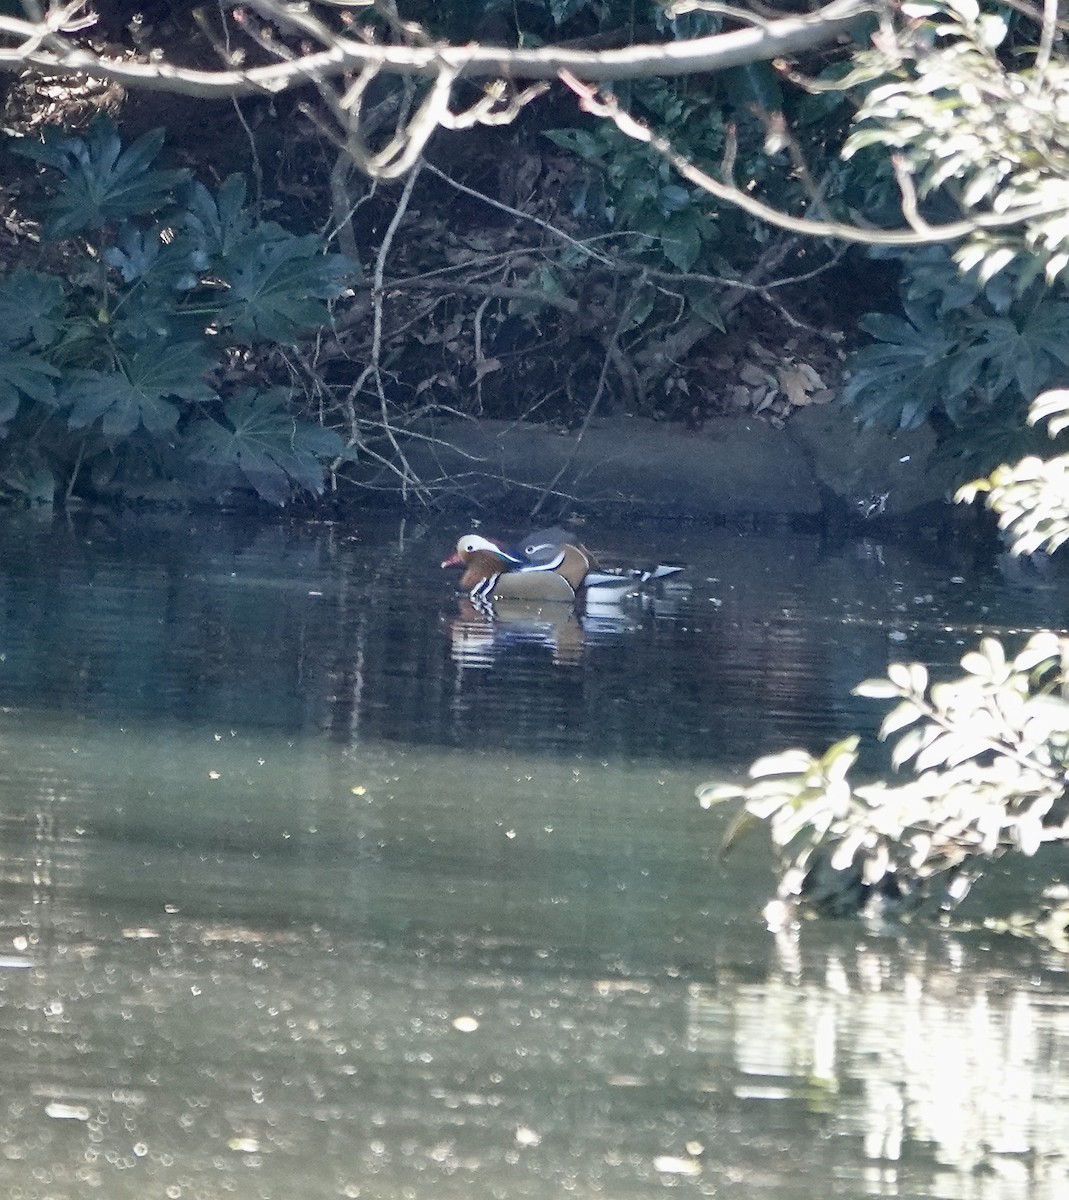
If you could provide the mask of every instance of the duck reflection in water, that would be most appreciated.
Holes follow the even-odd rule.
[[[452,627],[454,660],[473,666],[492,666],[494,652],[516,643],[547,645],[557,664],[574,664],[582,658],[586,632],[620,633],[639,627],[621,606],[624,599],[643,586],[681,571],[681,565],[660,564],[652,567],[601,566],[591,553],[562,529],[533,531],[517,547],[473,533],[459,538],[454,553],[443,561],[442,568],[463,566],[459,589],[465,594]]]
[[[538,645],[548,647],[556,665],[576,665],[581,661],[585,648],[585,631],[573,607],[569,605],[518,601],[476,602],[464,597],[459,602],[457,615],[450,622],[453,660],[462,666],[483,668],[492,667],[498,654],[520,645]]]

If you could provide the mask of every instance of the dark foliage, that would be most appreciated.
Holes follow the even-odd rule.
[[[234,391],[225,368],[263,345],[289,345],[331,321],[329,302],[344,291],[350,266],[341,255],[326,253],[319,237],[293,235],[277,223],[257,219],[246,209],[244,180],[232,175],[214,193],[182,171],[153,166],[163,142],[163,131],[152,131],[125,148],[112,121],[98,116],[84,137],[49,128],[40,142],[19,141],[11,150],[51,169],[44,235],[50,243],[60,243],[62,270],[18,269],[0,279],[0,417],[5,431],[0,479],[10,494],[45,495],[44,479],[68,493],[80,486],[122,493],[128,480],[160,497],[182,500],[207,486],[219,497],[236,487],[250,487],[271,503],[284,503],[295,489],[319,493],[324,485],[324,462],[347,453],[339,434],[301,418],[302,396],[274,389]]]

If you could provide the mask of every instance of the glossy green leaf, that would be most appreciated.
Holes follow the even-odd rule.
[[[63,394],[64,403],[70,406],[68,424],[74,429],[87,428],[100,421],[103,434],[111,443],[126,437],[140,426],[157,435],[169,433],[177,423],[181,410],[172,400],[211,401],[216,394],[200,376],[214,364],[206,348],[196,343],[143,347],[124,357],[119,371],[84,370],[73,372]]]
[[[661,232],[661,242],[663,254],[668,261],[680,271],[687,272],[695,265],[701,252],[700,218],[692,212],[688,211],[674,215],[666,220]]]
[[[58,330],[65,301],[64,289],[60,280],[54,276],[20,267],[0,278],[0,346],[19,347],[31,341],[42,347],[51,344]]]
[[[201,182],[191,182],[180,193],[179,198],[184,210],[180,218],[181,227],[193,238],[203,256],[201,269],[205,269],[214,258],[230,256],[241,240],[251,232],[255,223],[245,208],[246,194],[246,180],[241,174],[232,174],[225,179],[214,196]],[[271,230],[279,230],[278,225],[270,225]]]
[[[322,255],[320,239],[312,235],[297,237],[262,226],[238,241],[219,269],[230,289],[218,312],[219,321],[237,338],[246,341],[268,340],[289,343],[329,321],[329,311],[324,301],[337,297],[344,291],[351,264],[341,255]]]
[[[63,176],[48,207],[52,217],[45,227],[46,237],[63,238],[87,229],[97,229],[127,217],[155,212],[172,199],[175,189],[190,176],[187,170],[162,170],[151,168],[165,138],[162,128],[147,133],[124,150],[114,123],[106,116],[95,117],[85,138],[67,134],[51,126],[45,129],[42,142],[24,141],[13,147],[15,152],[59,171]]]
[[[345,443],[335,431],[297,420],[288,411],[285,394],[278,390],[263,392],[246,392],[224,405],[225,423],[209,418],[196,423],[190,430],[187,446],[191,457],[214,468],[238,473],[265,500],[280,505],[287,501],[295,487],[319,494],[324,488],[324,460],[345,453]]]
[[[683,290],[694,313],[711,326],[721,332],[727,332],[719,303],[720,293],[715,289],[707,284],[692,281],[684,284]]]
[[[61,373],[40,354],[31,349],[9,350],[0,348],[0,424],[7,423],[15,414],[21,396],[50,405],[55,403],[56,381]]]

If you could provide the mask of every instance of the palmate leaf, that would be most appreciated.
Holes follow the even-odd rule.
[[[148,282],[164,288],[182,291],[192,289],[199,281],[192,247],[180,238],[169,238],[167,234],[169,227],[158,223],[144,230],[129,222],[122,222],[114,245],[106,247],[103,252],[104,261],[120,274],[124,284]]]
[[[323,459],[345,453],[344,442],[336,432],[295,419],[286,409],[287,394],[279,388],[261,393],[246,391],[224,406],[226,425],[209,418],[196,423],[189,431],[186,444],[190,457],[225,472],[236,471],[251,485],[261,498],[279,505],[285,504],[295,486],[319,495],[324,487]]]
[[[323,301],[340,296],[345,287],[344,278],[352,266],[343,255],[324,255],[319,252],[320,240],[314,235],[298,236],[287,234],[276,226],[262,225],[237,242],[222,264],[221,273],[230,288],[229,296],[219,310],[218,318],[236,338],[249,341],[266,340],[290,343],[328,320],[329,312]]]
[[[22,346],[31,342],[43,347],[51,343],[56,333],[65,297],[62,284],[57,277],[19,267],[10,274],[0,278],[0,346]]]
[[[179,193],[179,201],[185,210],[180,219],[183,230],[193,239],[204,256],[202,269],[206,268],[212,259],[231,256],[240,240],[251,232],[254,222],[244,208],[246,196],[246,181],[241,174],[232,174],[224,180],[215,196],[200,182],[191,182]]]
[[[906,319],[882,313],[868,313],[858,324],[879,341],[856,352],[851,359],[851,376],[843,390],[843,402],[856,405],[861,425],[877,423],[909,430],[922,424],[936,408],[945,410],[954,420],[960,420],[979,366],[960,359],[960,341],[948,328],[946,320],[935,316],[925,305],[905,304]]]
[[[1013,384],[1023,399],[1029,400],[1054,381],[1069,363],[1069,303],[1049,301],[1041,302],[1021,319],[999,318],[980,323],[981,344],[993,379],[993,390],[997,391]]]
[[[100,419],[103,435],[111,442],[122,440],[142,425],[151,433],[159,435],[171,432],[178,420],[181,411],[172,398],[210,402],[216,395],[200,376],[215,363],[206,348],[196,343],[180,343],[172,345],[140,347],[122,358],[120,371],[113,372],[83,370],[72,372],[63,394],[63,402],[71,407],[67,423],[74,429],[87,428]]]
[[[56,395],[54,381],[61,373],[46,361],[42,355],[29,348],[10,350],[0,348],[0,425],[5,424],[15,416],[21,396],[54,406]]]
[[[163,244],[157,230],[142,230],[133,225],[123,224],[116,245],[105,248],[102,257],[107,265],[118,271],[124,283],[132,283],[149,275],[157,264]]]
[[[187,170],[159,170],[151,167],[164,141],[163,129],[148,132],[124,150],[114,123],[104,115],[95,117],[85,138],[67,134],[53,126],[45,128],[42,142],[24,142],[14,147],[15,152],[58,170],[65,176],[49,206],[52,215],[43,232],[50,238],[64,238],[86,229],[96,229],[130,216],[155,212],[171,199],[175,189],[190,176]]]

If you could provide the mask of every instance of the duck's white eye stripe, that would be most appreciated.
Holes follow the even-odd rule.
[[[521,567],[519,573],[531,573],[540,572],[551,573],[555,571],[563,564],[565,558],[565,554],[563,551],[553,559],[544,563],[531,564]]]

